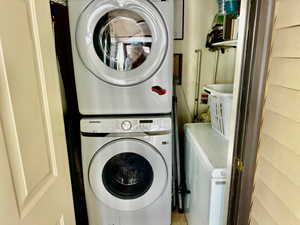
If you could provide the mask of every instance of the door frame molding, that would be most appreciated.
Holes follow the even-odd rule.
[[[243,55],[242,72],[238,105],[235,134],[235,139],[233,157],[232,174],[228,210],[227,225],[244,225],[249,224],[250,215],[252,203],[252,194],[254,190],[254,179],[256,168],[257,151],[259,144],[259,140],[263,108],[265,100],[265,94],[266,82],[268,74],[268,67],[271,48],[272,33],[274,22],[275,0],[267,0],[263,1],[257,0],[250,1],[249,13],[246,30],[245,50]],[[237,166],[237,159],[241,159],[243,163],[242,168]]]

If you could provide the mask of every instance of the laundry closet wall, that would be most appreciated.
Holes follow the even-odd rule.
[[[260,134],[260,142],[258,156],[258,165],[256,173],[255,186],[255,190],[253,196],[253,204],[251,216],[251,225],[267,225],[272,224],[276,225],[295,224],[300,224],[300,181],[299,177],[300,165],[300,143],[299,139],[300,127],[300,18],[300,0],[277,0],[275,16],[275,24],[273,36],[266,94],[266,102],[264,107],[263,122]]]
[[[207,34],[210,32],[211,25],[215,16],[218,11],[217,0],[185,0],[185,11],[184,40],[180,41],[175,41],[175,53],[183,53],[183,63],[182,86],[177,86],[178,108],[179,125],[187,122],[191,122],[193,117],[195,94],[197,71],[197,55],[194,51],[199,48],[202,52],[201,74],[200,87],[200,92],[206,84],[214,83],[214,77],[216,69],[217,56],[217,52],[211,52],[205,48]],[[217,73],[217,83],[232,83],[234,74],[235,53],[235,49],[228,49],[225,54],[220,54],[219,61],[219,65]],[[200,111],[206,108],[208,106],[200,105]]]

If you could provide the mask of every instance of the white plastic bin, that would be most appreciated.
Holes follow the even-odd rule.
[[[204,91],[209,94],[208,100],[209,108],[210,108],[211,120],[212,127],[218,132],[223,135],[227,138],[229,137],[230,124],[231,118],[232,105],[233,93],[233,85],[231,84],[215,84],[211,85],[207,85],[205,88],[204,86]]]

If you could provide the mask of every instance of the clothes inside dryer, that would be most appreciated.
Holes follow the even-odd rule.
[[[152,37],[150,29],[145,20],[145,19],[133,11],[122,9],[116,9],[118,10],[113,10],[105,14],[98,22],[95,29],[93,39],[96,52],[102,62],[111,68],[120,71],[127,71],[138,67],[145,61],[151,50],[152,41]]]
[[[153,180],[153,171],[151,166],[148,160],[141,156],[135,153],[122,153],[113,157],[108,161],[104,167],[102,177],[104,185],[109,192],[113,195],[122,199],[134,199],[139,197],[148,191],[152,184]]]

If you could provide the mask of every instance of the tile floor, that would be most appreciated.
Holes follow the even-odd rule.
[[[170,225],[187,225],[187,221],[186,220],[185,215],[177,212],[173,212],[172,215],[172,224]]]

